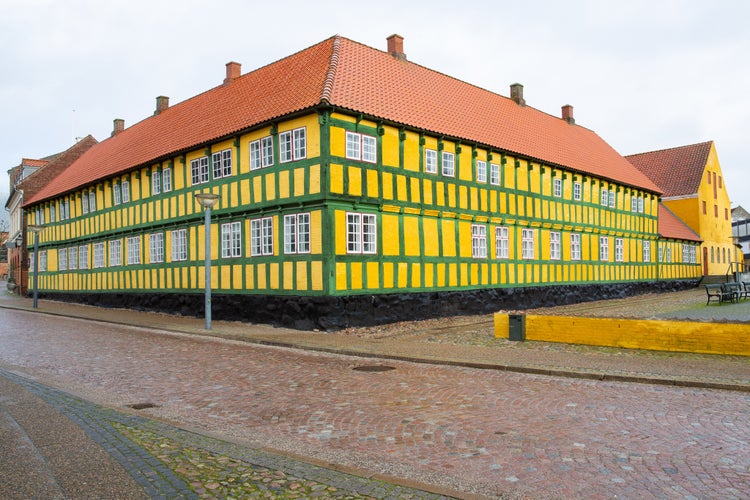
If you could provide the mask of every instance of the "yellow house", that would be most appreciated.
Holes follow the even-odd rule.
[[[726,184],[723,177],[714,142],[707,142],[626,156],[628,160],[651,179],[663,192],[662,203],[691,228],[701,238],[702,270],[704,276],[725,276],[733,273],[733,264],[740,261],[732,237],[731,206]]]

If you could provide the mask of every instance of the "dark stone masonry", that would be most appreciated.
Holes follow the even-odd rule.
[[[212,296],[212,317],[216,320],[241,321],[270,324],[304,330],[318,329],[332,331],[355,326],[369,326],[403,321],[420,320],[444,317],[492,313],[501,310],[522,310],[599,300],[621,298],[648,293],[660,293],[678,291],[697,287],[698,280],[677,280],[672,281],[495,288],[461,291],[341,296],[291,296],[216,294]],[[41,298],[112,308],[126,308],[202,317],[204,310],[204,295],[200,293],[183,294],[177,293],[108,293],[41,293]]]

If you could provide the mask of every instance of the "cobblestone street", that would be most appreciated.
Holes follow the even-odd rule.
[[[370,359],[247,344],[243,342],[150,331],[144,329],[7,310],[1,310],[4,328],[0,335],[0,362],[7,368],[27,374],[113,408],[144,403],[142,414],[236,441],[310,457],[320,461],[481,495],[568,498],[745,498],[750,490],[750,396],[746,392],[563,378],[508,372]],[[372,372],[374,366],[393,369]]]

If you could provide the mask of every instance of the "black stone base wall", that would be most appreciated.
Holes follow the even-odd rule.
[[[698,280],[679,281],[500,288],[460,291],[326,297],[244,295],[212,295],[212,318],[216,320],[246,321],[309,330],[317,329],[333,331],[352,326],[369,326],[409,320],[418,320],[442,317],[492,313],[501,310],[518,310],[624,297],[649,293],[671,292],[697,287]],[[204,317],[204,294],[144,293],[40,293],[39,298],[106,307],[163,312],[188,316]]]

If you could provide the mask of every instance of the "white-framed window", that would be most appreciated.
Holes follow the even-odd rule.
[[[122,264],[121,244],[121,240],[109,240],[109,266],[112,267],[121,266]]]
[[[608,261],[609,259],[608,248],[609,238],[606,236],[601,236],[599,239],[599,261]]]
[[[615,208],[616,204],[616,193],[614,190],[610,190],[609,193],[609,207],[611,208]]]
[[[472,227],[472,258],[487,258],[487,243],[486,226],[477,224],[473,224]]]
[[[160,263],[164,262],[164,237],[163,233],[153,233],[149,235],[150,251],[150,263]]]
[[[658,262],[663,262],[663,247],[659,246],[658,249]]]
[[[561,233],[557,232],[550,232],[550,260],[561,260]]]
[[[682,263],[690,263],[690,245],[686,244],[682,244]]]
[[[116,206],[121,204],[121,194],[120,183],[118,182],[113,182],[113,195],[114,205]]]
[[[256,256],[273,255],[273,217],[264,217],[266,218],[251,219],[251,255]]]
[[[162,192],[170,192],[172,189],[172,167],[167,167],[162,170]]]
[[[618,262],[623,262],[624,260],[624,240],[621,238],[616,238],[615,241],[615,260]]]
[[[191,175],[192,185],[195,185],[204,183],[209,182],[209,160],[207,156],[204,156],[190,161],[191,167]],[[124,198],[122,202],[125,202]]]
[[[213,174],[214,179],[222,178],[231,176],[233,168],[232,163],[232,154],[231,149],[226,149],[212,154]]]
[[[631,211],[633,212],[637,212],[638,210],[638,199],[636,196],[632,196],[631,199]]]
[[[642,197],[638,197],[638,211],[639,213],[643,213],[644,211],[644,198]]]
[[[509,232],[508,227],[499,226],[495,228],[495,244],[496,258],[501,259],[505,259],[509,258]]]
[[[562,185],[562,179],[558,178],[554,178],[553,181],[553,196],[556,197],[562,197],[562,190],[563,192]]]
[[[666,261],[667,263],[671,263],[672,261],[672,249],[671,247],[667,247],[666,250]]]
[[[157,171],[153,171],[151,174],[152,186],[152,195],[157,195],[161,193],[161,172]]]
[[[88,245],[82,245],[78,247],[79,265],[79,269],[83,270],[88,269]]]
[[[573,199],[576,201],[581,201],[582,197],[582,186],[580,182],[574,182],[573,187]]]
[[[141,240],[140,236],[133,236],[127,238],[127,265],[136,265],[141,263]]]
[[[273,151],[273,139],[271,136],[267,136],[260,139],[250,142],[250,169],[253,170],[269,167],[274,164]]]
[[[377,235],[376,216],[373,214],[346,212],[347,248],[347,253],[354,254],[374,254],[377,250]]]
[[[500,185],[500,168],[499,164],[490,164],[490,184],[495,185]]]
[[[130,200],[130,198],[129,181],[125,180],[123,180],[120,185],[121,191],[121,197],[122,203],[128,203]]]
[[[532,229],[522,229],[522,259],[535,259],[535,248],[534,244],[535,236],[535,231]]]
[[[58,270],[63,271],[67,270],[68,261],[67,250],[68,249],[63,248],[58,250]]]
[[[95,212],[97,207],[96,200],[96,193],[95,189],[91,189],[88,193],[89,201],[89,211],[91,212]]]
[[[97,269],[99,268],[103,268],[105,264],[104,255],[104,242],[96,242],[93,246],[93,255],[94,259],[93,263],[93,267]]]
[[[376,137],[368,135],[346,131],[346,158],[355,160],[359,160],[371,163],[377,163],[377,142]]]
[[[89,200],[88,196],[86,192],[84,192],[81,199],[82,211],[83,214],[88,214],[89,210]]]
[[[290,162],[290,161],[304,159],[306,156],[306,128],[302,127],[291,131],[286,131],[279,134],[279,158],[281,163]]]
[[[39,272],[46,272],[47,270],[47,251],[45,250],[41,250],[43,251],[39,251]],[[33,270],[33,265],[32,268]]]
[[[479,159],[476,163],[476,174],[477,182],[486,183],[487,181],[487,163],[484,161],[479,161]]]
[[[601,205],[604,206],[608,206],[609,195],[609,191],[608,190],[603,188],[601,191]]]
[[[69,267],[70,270],[74,270],[78,269],[78,247],[71,247],[68,249]]]
[[[175,262],[187,260],[187,233],[186,229],[171,230],[171,261]]]
[[[69,199],[66,198],[62,204],[61,205],[61,209],[64,209],[64,216],[65,218],[60,220],[66,220],[70,219],[70,203]]]
[[[651,261],[651,242],[649,241],[644,241],[646,240],[642,241],[642,259],[644,263],[647,263]]]
[[[56,208],[55,204],[51,204],[49,208],[50,212],[50,221],[48,222],[52,223],[56,222]]]
[[[289,254],[299,254],[310,253],[310,213],[301,213],[299,214],[284,215],[284,253]]]
[[[455,177],[455,158],[454,153],[443,151],[442,154],[442,175],[450,177]]]
[[[221,225],[221,232],[222,244],[221,248],[222,258],[229,258],[240,257],[242,252],[241,237],[241,222],[235,221],[236,222],[225,223]]]
[[[425,173],[436,174],[437,172],[437,151],[433,149],[425,149]]]
[[[571,260],[581,260],[581,235],[577,233],[570,233],[570,256]]]

